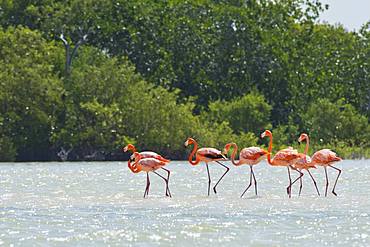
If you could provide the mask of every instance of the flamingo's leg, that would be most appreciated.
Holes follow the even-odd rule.
[[[287,166],[288,172],[289,182],[289,186],[287,188],[287,193],[289,196],[290,198],[290,190],[291,190],[290,186],[292,183],[291,176],[289,168],[289,166]]]
[[[302,183],[302,179],[301,176],[299,180],[300,182],[299,195],[300,197],[302,189],[303,185]]]
[[[155,171],[152,172],[154,173],[160,177],[165,181],[166,185],[166,191],[165,195],[168,196],[172,197],[171,196],[171,195],[167,193],[168,191],[168,180],[164,177]]]
[[[335,191],[335,188],[340,175],[341,175],[341,170],[340,169],[335,167],[331,165],[328,166],[338,171],[338,175],[335,182],[332,192],[336,197],[337,195]]]
[[[170,172],[168,169],[162,167],[160,168],[166,171],[168,175],[167,174],[167,186],[166,195],[172,197],[172,196],[169,189],[169,185],[168,184],[169,184]]]
[[[228,172],[229,170],[229,168],[223,164],[217,161],[216,161],[218,164],[226,168],[226,171],[224,173],[217,182],[213,188],[215,194],[216,192],[217,194],[216,188],[219,183]]]
[[[320,197],[320,193],[318,189],[317,184],[313,176],[309,170],[307,170],[312,179],[318,194]]]
[[[250,180],[249,184],[242,194],[241,197],[241,199],[248,190],[251,186],[252,184],[252,175],[253,177],[252,173],[252,169],[251,168],[250,176]]]
[[[325,197],[327,196],[327,192],[329,184],[329,182],[327,172],[327,168],[325,165],[324,167],[326,178],[326,184]]]
[[[255,193],[257,196],[257,183],[253,169],[252,165],[251,167],[250,165],[251,171],[251,173],[253,176],[255,188]]]
[[[291,196],[291,188],[293,185],[295,183],[300,179],[302,178],[303,174],[302,172],[295,168],[291,166],[290,167],[294,170],[296,171],[301,175],[293,181],[290,185],[289,188],[290,186],[289,190],[290,192],[289,199]],[[289,170],[289,167],[288,168]]]
[[[144,199],[147,195],[148,196],[150,184],[149,175],[148,171],[147,173],[147,183],[146,188],[144,194]]]
[[[210,174],[209,170],[208,163],[206,163],[207,172],[208,176],[208,197],[210,194],[210,189],[211,181]]]

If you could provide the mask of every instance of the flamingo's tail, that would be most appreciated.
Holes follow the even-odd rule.
[[[159,156],[157,159],[163,162],[168,163],[171,161],[171,160],[163,158],[162,156]]]
[[[337,156],[335,158],[334,156],[334,161],[342,161],[342,158],[341,158]]]
[[[308,163],[307,168],[316,168],[314,169],[318,168],[313,164],[309,164]]]

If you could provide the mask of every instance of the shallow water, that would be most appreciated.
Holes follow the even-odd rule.
[[[207,176],[205,165],[192,166],[185,162],[172,162],[167,168],[171,170],[170,188],[173,198],[166,198],[163,180],[152,173],[149,199],[142,199],[146,182],[146,173],[132,174],[124,162],[27,163],[0,163],[0,245],[29,246],[92,246],[158,246],[220,246],[224,245],[265,246],[370,246],[370,159],[357,161],[344,161],[336,166],[343,170],[337,186],[338,198],[330,193],[326,198],[317,196],[313,185],[308,175],[304,176],[304,185],[302,195],[297,197],[298,185],[293,189],[293,198],[289,199],[286,194],[286,188],[288,181],[286,168],[270,167],[264,162],[254,168],[258,184],[258,197],[254,196],[254,187],[243,198],[239,197],[249,181],[249,167],[232,167],[218,187],[218,195],[207,196]],[[222,174],[224,168],[216,164],[209,164],[213,185]],[[320,168],[313,171],[322,194],[324,187],[324,170]],[[336,174],[335,170],[329,169],[331,186],[334,182]]]

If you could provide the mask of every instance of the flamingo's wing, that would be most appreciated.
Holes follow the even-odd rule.
[[[305,155],[306,161],[307,163],[311,163],[312,161],[311,157],[307,155]]]
[[[222,153],[222,152],[214,148],[200,148],[199,150],[198,148],[197,154],[204,157],[211,159],[227,159]]]
[[[267,154],[268,152],[258,147],[249,147],[241,150],[240,154],[240,158],[242,159],[249,160],[256,160],[260,158],[262,156]]]
[[[275,160],[289,161],[300,158],[298,153],[297,150],[291,149],[285,149],[277,152],[274,157],[274,161]]]
[[[343,160],[341,158],[337,156],[337,154],[329,149],[323,149],[314,153],[313,157],[312,155],[312,159],[315,163],[322,164],[328,164],[334,162]]]
[[[143,158],[145,159],[140,159],[138,163],[142,166],[144,171],[151,171],[156,170],[163,166],[167,164],[167,163],[157,159],[153,158]]]
[[[297,168],[303,169],[306,168],[316,168],[316,166],[315,165],[310,162],[312,162],[311,157],[302,153],[299,153],[299,159],[295,162],[294,166]]]
[[[159,154],[151,151],[142,151],[144,152],[140,152],[141,157],[144,158],[154,158],[162,161],[165,162],[169,163],[171,161],[167,159],[166,159]]]
[[[295,149],[292,149],[294,148],[290,146],[286,148],[279,151],[280,152],[285,152],[289,153],[294,152],[292,153],[297,153],[299,152]]]

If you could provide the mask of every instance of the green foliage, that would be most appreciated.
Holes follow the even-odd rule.
[[[302,115],[302,118],[306,124],[306,128],[312,138],[318,140],[322,143],[333,143],[340,140],[352,146],[357,145],[361,146],[365,145],[369,148],[369,139],[370,127],[367,118],[359,114],[352,105],[344,103],[344,100],[339,100],[333,104],[327,99],[320,99],[316,102],[311,104],[306,113]]]
[[[5,31],[0,30],[0,84],[2,88],[0,95],[0,115],[2,119],[3,132],[6,138],[3,139],[3,143],[9,143],[9,151],[12,157],[16,149],[18,159],[49,159],[48,149],[50,144],[49,137],[56,123],[56,112],[61,106],[61,102],[62,84],[56,73],[55,66],[59,64],[59,51],[56,47],[42,39],[40,34],[25,28],[10,28]]]
[[[338,142],[330,143],[331,144],[312,143],[314,144],[310,146],[310,150],[311,156],[315,151],[326,148],[333,150],[337,153],[339,157],[346,159],[360,159],[366,157],[370,157],[370,149],[367,145],[367,147],[359,146],[350,146],[346,143],[341,141]]]
[[[63,101],[64,107],[59,115],[59,121],[53,136],[54,148],[58,150],[63,147],[73,148],[74,157],[81,158],[90,155],[96,151],[106,154],[116,151],[122,143],[130,140],[125,133],[125,107],[124,100],[130,97],[129,84],[138,82],[140,78],[135,72],[133,66],[126,60],[111,59],[94,48],[85,47],[81,49],[78,57],[76,58],[72,72],[70,77],[64,79],[64,84],[65,90]]]
[[[317,18],[324,9],[320,1],[308,0],[270,1],[209,0],[167,1],[135,0],[99,1],[87,0],[33,0],[21,1],[5,0],[0,2],[0,83],[2,87],[0,94],[0,160],[53,159],[61,148],[72,148],[71,158],[82,159],[98,152],[109,158],[121,153],[120,146],[132,141],[141,149],[152,149],[163,153],[170,157],[183,158],[183,141],[189,136],[195,137],[201,144],[222,148],[226,142],[235,141],[241,146],[256,145],[257,137],[264,128],[273,128],[277,148],[294,143],[300,131],[310,132],[314,145],[334,145],[340,148],[348,144],[354,151],[358,147],[369,148],[370,86],[370,23],[365,23],[359,32],[349,32],[342,27],[316,23]],[[59,38],[62,33],[72,47],[87,37],[74,58],[70,75],[67,79],[62,74],[66,53]]]
[[[277,151],[287,147],[291,145],[292,144],[296,144],[298,139],[299,135],[298,127],[293,124],[288,124],[290,125],[280,125],[273,129],[272,134],[273,132],[273,147],[274,151]],[[267,141],[266,143],[266,147],[268,145]]]
[[[16,149],[10,138],[9,138],[5,136],[0,136],[0,162],[5,161],[14,161],[16,157]]]
[[[368,70],[369,66],[369,56],[367,56],[363,46],[367,43],[358,33],[349,33],[341,27],[335,27],[327,25],[317,25],[309,32],[305,31],[305,26],[301,26],[294,32],[298,37],[296,47],[292,48],[290,66],[290,81],[289,86],[292,93],[291,99],[287,102],[291,107],[293,112],[296,112],[296,117],[306,111],[308,105],[301,102],[311,102],[318,98],[326,98],[333,102],[342,98],[346,98],[346,103],[350,103],[364,114],[366,112],[369,96],[369,74]],[[304,124],[303,122],[298,124]],[[302,41],[307,40],[307,42]]]
[[[213,146],[222,146],[225,140],[229,138],[232,134],[232,130],[226,123],[220,124],[210,124],[207,122],[202,122],[199,117],[192,114],[194,107],[194,103],[176,103],[178,92],[169,92],[163,88],[151,86],[142,81],[128,88],[130,94],[124,103],[125,109],[125,115],[126,131],[131,138],[135,139],[137,145],[140,150],[156,150],[161,152],[170,156],[185,158],[183,144],[188,136],[194,137],[202,144]]]
[[[229,122],[231,128],[237,133],[246,132],[250,132],[258,134],[264,130],[264,129],[269,128],[269,122],[271,107],[264,99],[263,95],[251,93],[252,94],[247,94],[240,98],[237,98],[231,101],[219,101],[211,102],[209,106],[209,110],[206,114],[205,119],[212,121],[221,122],[225,121]]]

